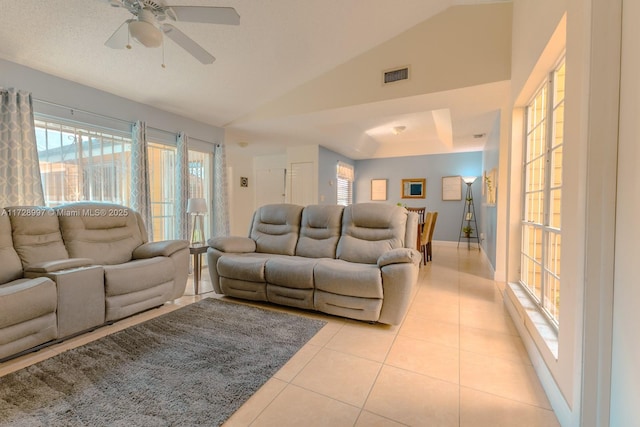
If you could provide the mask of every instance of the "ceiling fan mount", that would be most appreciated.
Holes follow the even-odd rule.
[[[163,22],[168,18],[173,21],[180,22],[191,22],[230,25],[239,25],[240,17],[233,7],[194,6],[166,6],[162,0],[108,0],[111,6],[126,8],[134,17],[126,20],[112,35],[106,42],[106,46],[117,49],[130,48],[129,39],[130,35],[146,47],[157,47],[162,46],[164,34],[203,64],[212,64],[216,59],[197,43],[173,25]]]

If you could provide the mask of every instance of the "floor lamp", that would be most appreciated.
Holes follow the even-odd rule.
[[[479,251],[480,249],[480,242],[473,197],[472,189],[471,185],[475,182],[476,178],[475,176],[466,176],[461,178],[467,187],[463,212],[460,235],[459,233],[458,248],[461,239],[463,238],[467,239],[467,244],[469,250],[470,248],[470,243],[472,239],[477,240]]]
[[[207,211],[207,204],[205,198],[189,198],[187,206],[187,212],[193,216],[193,224],[191,240],[191,245],[195,246],[204,245],[205,241],[204,234],[204,225],[203,218]]]

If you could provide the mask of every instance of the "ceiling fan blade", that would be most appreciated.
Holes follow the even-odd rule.
[[[167,8],[172,9],[176,21],[204,23],[231,25],[239,25],[240,21],[240,17],[234,8],[230,7],[189,6],[168,6]]]
[[[210,64],[214,62],[215,58],[194,41],[182,32],[172,25],[168,24],[162,24],[161,27],[164,34],[193,56],[199,61],[204,64]]]
[[[124,22],[111,36],[105,43],[105,45],[111,48],[118,49],[122,49],[126,47],[128,43],[129,39],[128,24],[134,20],[130,19]]]

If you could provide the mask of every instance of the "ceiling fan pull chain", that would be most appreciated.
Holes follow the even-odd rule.
[[[164,70],[166,68],[165,61],[165,47],[164,38],[163,36],[162,43],[162,62],[161,66]]]

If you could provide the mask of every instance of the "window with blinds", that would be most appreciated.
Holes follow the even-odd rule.
[[[337,204],[345,206],[352,204],[353,200],[353,192],[354,170],[353,165],[342,162],[338,162],[337,167]]]

